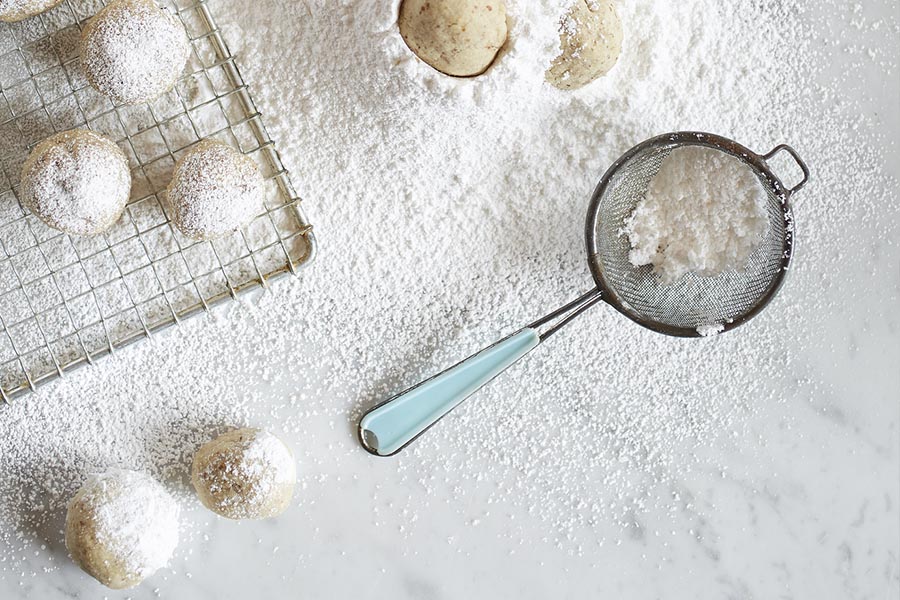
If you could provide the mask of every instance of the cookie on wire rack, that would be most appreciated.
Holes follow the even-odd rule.
[[[7,22],[17,22],[39,14],[57,6],[64,0],[0,0],[0,21]]]
[[[83,31],[81,42],[81,61],[84,74],[92,86],[118,104],[133,105],[150,101],[171,90],[185,69],[190,52],[190,42],[184,27],[178,17],[151,0],[115,0],[93,17]]]
[[[20,195],[22,204],[49,227],[77,236],[93,236],[104,232],[117,222],[122,214],[130,196],[132,178],[126,156],[114,142],[96,133],[81,128],[56,134],[42,141],[31,153],[23,166]]]
[[[177,163],[167,193],[169,203],[174,212],[173,222],[184,235],[197,240],[206,240],[220,238],[245,226],[264,211],[264,182],[258,167],[254,161],[227,144],[212,140],[203,140],[190,149]]]

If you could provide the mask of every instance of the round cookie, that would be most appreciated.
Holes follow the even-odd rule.
[[[408,46],[420,59],[435,69],[445,74],[458,77],[470,77],[480,75],[488,69],[507,40],[508,32],[504,0],[445,0],[438,2],[431,0],[403,0],[400,7],[398,23],[401,35]]]
[[[615,7],[613,0],[577,0],[562,21],[560,31],[561,53],[553,62],[546,74],[546,80],[552,85],[562,90],[571,90],[583,87],[609,72],[617,61],[621,51],[623,38],[622,25]]]
[[[185,68],[190,52],[190,43],[184,27],[177,16],[162,8],[154,0],[114,0],[93,17],[83,31],[80,48],[83,71],[89,82],[100,92],[119,104],[134,105],[152,100],[172,89]]]
[[[202,503],[209,509],[222,516],[232,519],[264,519],[279,515],[289,506],[296,481],[296,469],[293,456],[289,448],[275,435],[258,429],[244,428],[226,433],[202,446],[195,454],[192,466],[192,482]]]
[[[178,505],[160,484],[144,474],[122,470],[113,470],[105,474],[92,476],[70,501],[66,518],[65,543],[73,560],[84,570],[103,584],[113,589],[123,589],[135,586],[167,564],[178,542]]]
[[[168,189],[168,198],[173,211],[173,222],[183,234],[197,240],[215,239],[237,230],[246,225],[263,212],[264,188],[262,177],[254,161],[227,144],[210,140],[204,140],[194,146],[178,162]]]
[[[106,231],[120,218],[130,196],[131,175],[126,156],[114,142],[88,130],[76,129],[51,136],[39,144],[31,153],[23,166],[20,197],[23,205],[50,227],[77,236],[93,236]]]
[[[36,15],[51,9],[60,4],[63,0],[0,0],[0,21],[7,22],[17,22]]]

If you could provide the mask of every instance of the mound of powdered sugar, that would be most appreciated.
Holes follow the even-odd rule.
[[[651,181],[645,197],[626,220],[623,233],[628,236],[632,249],[629,254],[629,261],[637,267],[651,265],[663,284],[673,284],[689,272],[703,276],[715,276],[729,269],[742,269],[750,255],[759,245],[768,228],[767,193],[753,171],[739,160],[718,150],[699,146],[676,148],[665,159],[658,173]]]
[[[89,22],[83,33],[80,51],[83,70],[92,85],[115,102],[125,104],[136,104],[151,100],[171,89],[184,69],[190,52],[190,45],[184,26],[174,14],[162,8],[153,0],[114,0]]]

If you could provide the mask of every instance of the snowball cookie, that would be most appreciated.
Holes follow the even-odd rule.
[[[199,240],[213,239],[228,234],[246,225],[263,212],[264,188],[262,177],[254,161],[227,144],[205,139],[193,147],[179,160],[168,188],[168,199],[174,213],[173,218],[175,224],[184,235]]]
[[[561,53],[553,62],[546,74],[547,82],[563,91],[581,88],[607,73],[616,63],[620,54],[623,40],[623,30],[613,0],[577,0],[562,21],[560,31]]]
[[[92,476],[70,501],[66,518],[65,542],[72,558],[80,567],[103,584],[116,590],[133,587],[167,564],[178,542],[178,505],[160,484],[144,474],[122,470],[113,470],[105,474]]]
[[[131,105],[150,101],[172,89],[185,68],[190,50],[190,43],[183,25],[177,17],[151,0],[113,0],[90,21],[82,33],[81,46],[81,63],[88,81],[99,91],[117,103]]]
[[[130,196],[131,174],[126,157],[116,144],[106,138],[87,130],[76,129],[54,135],[40,143],[32,152],[24,164],[20,196],[23,205],[50,227],[77,236],[91,236],[99,234],[111,227],[120,217]]]
[[[0,21],[7,22],[14,22],[23,20],[51,9],[60,4],[63,0],[0,0]]]
[[[401,35],[408,46],[423,61],[440,72],[453,76],[467,77],[480,75],[488,69],[505,43],[508,33],[504,0],[403,0],[400,7],[398,23]]]
[[[226,433],[202,446],[194,456],[192,467],[192,482],[202,503],[213,512],[231,519],[262,519],[277,516],[287,508],[291,500],[296,481],[296,469],[292,452],[279,438],[272,434],[258,429],[244,428]]]

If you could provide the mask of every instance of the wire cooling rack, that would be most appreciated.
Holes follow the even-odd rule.
[[[66,0],[55,9],[17,24],[0,24],[0,306],[0,397],[4,401],[187,317],[307,264],[315,254],[315,240],[294,188],[230,52],[204,0],[169,0],[166,4],[179,15],[191,39],[193,51],[184,76],[170,93],[151,103],[134,107],[117,107],[90,87],[80,70],[77,45],[84,22],[104,6],[106,0]],[[90,128],[115,140],[129,158],[134,182],[131,199],[122,220],[106,234],[93,238],[74,238],[52,230],[22,208],[18,200],[20,170],[31,148],[51,134],[78,127]],[[199,243],[184,237],[170,224],[164,193],[178,156],[204,137],[230,143],[255,160],[266,177],[266,212],[242,231],[224,239]]]

